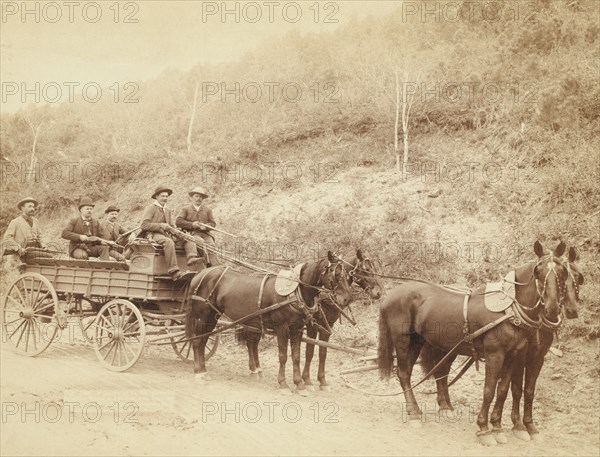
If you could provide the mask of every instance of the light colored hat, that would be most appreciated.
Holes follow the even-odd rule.
[[[196,187],[190,191],[188,193],[190,197],[194,194],[199,194],[205,198],[208,198],[209,195],[200,187]]]
[[[38,202],[34,199],[31,197],[26,197],[18,202],[17,204],[17,208],[20,210],[25,203],[30,202],[34,203],[35,207],[39,206],[38,205]]]

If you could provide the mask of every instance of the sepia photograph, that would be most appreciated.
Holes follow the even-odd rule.
[[[599,0],[524,0],[214,1],[182,0],[0,1],[0,456],[598,456],[600,452],[600,15]]]

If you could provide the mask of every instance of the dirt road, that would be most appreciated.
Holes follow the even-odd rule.
[[[345,387],[337,373],[358,362],[347,354],[330,352],[329,369],[330,391],[314,391],[307,397],[276,390],[277,359],[275,348],[265,341],[261,355],[265,374],[262,380],[250,378],[246,365],[246,349],[227,341],[209,362],[212,381],[194,382],[191,365],[177,359],[169,347],[149,347],[136,366],[127,372],[114,373],[101,368],[91,347],[81,342],[69,342],[62,338],[39,357],[29,358],[13,354],[4,343],[1,353],[2,413],[1,455],[365,455],[599,455],[597,369],[586,361],[598,348],[590,343],[571,343],[564,348],[564,358],[550,357],[539,384],[535,413],[543,434],[544,441],[523,443],[510,435],[508,444],[483,449],[477,442],[474,412],[478,409],[483,375],[473,370],[451,391],[458,419],[439,418],[435,411],[435,396],[423,393],[434,386],[429,384],[417,395],[427,413],[427,422],[420,429],[408,424],[402,414],[402,398],[368,396]],[[354,384],[374,391],[391,392],[398,390],[398,384],[378,382],[376,371],[347,377]],[[505,426],[510,427],[510,418],[505,410]]]

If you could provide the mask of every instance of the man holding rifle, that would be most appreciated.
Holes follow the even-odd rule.
[[[35,255],[39,257],[52,257],[49,253],[43,252],[46,250],[41,241],[41,232],[38,221],[34,216],[38,206],[38,201],[28,196],[17,203],[17,208],[21,211],[21,215],[11,221],[8,226],[3,238],[3,244],[2,255],[9,256],[9,263],[17,267],[21,267],[22,263],[19,259],[28,255],[28,250],[35,251]]]
[[[182,273],[178,265],[176,255],[176,230],[173,225],[174,221],[173,215],[171,209],[166,207],[167,200],[173,191],[167,187],[160,186],[155,189],[151,199],[156,200],[145,208],[141,224],[142,235],[159,244],[163,247],[165,258],[168,268],[168,272],[174,281],[184,278],[188,272]],[[202,260],[197,257],[197,248],[195,244],[190,241],[181,240],[177,238],[177,243],[183,242],[186,253],[188,266]]]
[[[100,235],[102,239],[114,242],[114,246],[110,246],[109,253],[110,257],[111,257],[118,261],[124,261],[125,259],[124,255],[119,251],[123,251],[123,245],[118,242],[120,240],[126,241],[124,236],[120,236],[127,233],[127,230],[116,221],[120,211],[120,209],[115,206],[111,205],[106,208],[104,220],[100,222]]]
[[[215,266],[220,264],[214,251],[215,245],[213,236],[209,233],[216,225],[211,208],[203,204],[204,199],[208,198],[208,194],[203,189],[196,187],[189,192],[192,204],[181,209],[176,220],[176,225],[185,230],[195,238],[198,243],[211,247],[211,251],[205,250],[205,262],[207,267]]]
[[[78,206],[80,214],[77,218],[71,219],[61,235],[63,239],[69,240],[69,254],[72,258],[85,260],[91,257],[98,257],[102,260],[109,260],[109,248],[110,242],[102,239],[100,235],[100,224],[98,220],[92,218],[92,213],[94,205],[89,197],[82,197]]]

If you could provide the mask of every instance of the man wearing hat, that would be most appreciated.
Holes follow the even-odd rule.
[[[116,221],[120,211],[120,209],[115,206],[111,205],[105,209],[105,217],[100,223],[100,237],[105,240],[117,242],[121,240],[121,245],[125,244],[127,240],[123,237],[120,236],[128,231]],[[118,261],[124,261],[125,259],[124,255],[120,253],[117,249],[111,246],[109,250],[109,256]]]
[[[61,237],[70,241],[69,246],[69,254],[72,258],[85,260],[91,257],[98,257],[102,260],[109,260],[109,246],[100,241],[91,239],[94,237],[100,238],[100,224],[98,220],[92,218],[92,213],[94,205],[90,198],[84,196],[80,201],[78,207],[80,215],[70,220],[67,226],[62,232]]]
[[[44,248],[41,242],[41,233],[38,221],[34,216],[38,206],[38,201],[28,196],[17,203],[17,208],[21,211],[21,215],[11,221],[8,226],[3,238],[3,247],[2,251],[3,255],[9,256],[9,262],[14,265],[18,266],[23,265],[19,258],[25,255],[27,248]],[[35,253],[39,256],[42,255],[46,257],[43,253]]]
[[[192,204],[181,209],[176,220],[176,225],[187,231],[191,234],[200,242],[209,246],[214,250],[215,248],[214,238],[210,233],[211,227],[215,227],[216,223],[213,217],[212,210],[202,202],[209,196],[201,187],[196,187],[188,193],[191,199]],[[216,254],[207,250],[207,267],[220,265]]]
[[[142,235],[145,235],[163,247],[165,258],[168,268],[168,272],[174,281],[185,275],[180,270],[178,266],[176,254],[176,242],[173,236],[174,222],[174,217],[171,209],[166,207],[168,197],[172,194],[172,190],[164,186],[159,186],[155,190],[151,198],[156,200],[145,208],[141,224]],[[184,245],[189,266],[198,261],[196,244],[185,240]],[[178,245],[182,240],[177,240]]]

